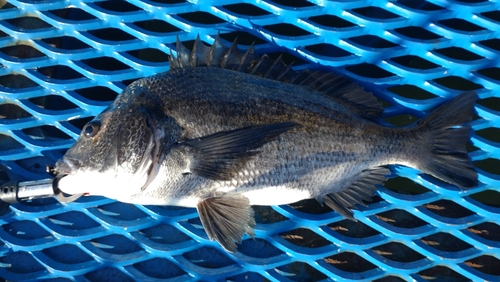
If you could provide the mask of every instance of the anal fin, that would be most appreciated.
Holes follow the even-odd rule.
[[[236,252],[237,248],[235,242],[241,243],[242,236],[246,233],[253,237],[254,235],[253,229],[256,225],[254,217],[254,212],[250,205],[248,198],[240,194],[225,194],[221,196],[209,198],[198,203],[197,208],[199,215],[201,221],[210,240],[216,240],[227,252]]]
[[[359,177],[352,185],[340,192],[332,193],[323,196],[323,197],[317,200],[323,202],[331,208],[349,219],[354,220],[353,213],[350,208],[357,204],[364,205],[363,200],[370,201],[376,190],[375,185],[383,183],[386,179],[385,175],[390,174],[390,170],[382,167],[376,167],[376,168],[365,170],[360,173]]]

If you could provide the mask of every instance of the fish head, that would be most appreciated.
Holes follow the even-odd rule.
[[[64,176],[58,181],[58,188],[66,194],[80,194],[104,196],[115,199],[136,193],[151,181],[155,168],[159,162],[159,152],[164,146],[165,138],[170,136],[168,130],[164,125],[165,118],[161,110],[161,103],[143,87],[131,85],[105,110],[84,126],[77,141],[56,164],[55,168],[56,172]]]

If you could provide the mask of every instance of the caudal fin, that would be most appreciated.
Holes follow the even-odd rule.
[[[425,146],[431,149],[430,154],[421,156],[419,169],[439,179],[455,185],[461,188],[468,188],[476,186],[478,182],[477,175],[471,160],[466,150],[466,144],[469,139],[470,126],[462,125],[472,120],[474,113],[474,106],[477,96],[475,92],[466,92],[459,95],[439,108],[424,119],[419,122],[419,128],[424,129],[431,134]]]

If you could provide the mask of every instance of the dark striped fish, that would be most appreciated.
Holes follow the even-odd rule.
[[[56,170],[63,176],[58,187],[67,194],[100,195],[130,203],[152,205],[174,205],[197,208],[203,225],[210,239],[218,241],[227,251],[235,252],[245,232],[252,236],[255,222],[251,205],[276,205],[290,203],[308,198],[315,198],[348,218],[353,219],[352,207],[372,198],[377,184],[381,184],[389,172],[383,165],[398,164],[413,167],[458,187],[467,188],[477,185],[477,176],[465,147],[469,137],[470,126],[462,125],[473,118],[476,94],[471,92],[459,95],[410,127],[398,128],[382,126],[373,121],[383,110],[374,97],[349,80],[330,73],[293,70],[279,59],[255,56],[251,47],[244,53],[238,52],[235,41],[230,47],[222,46],[218,36],[212,46],[205,46],[198,37],[191,52],[178,42],[177,57],[171,56],[170,71],[134,82],[102,113],[84,127],[78,140],[56,164]]]

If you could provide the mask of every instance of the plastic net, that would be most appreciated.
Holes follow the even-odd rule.
[[[392,175],[372,203],[355,211],[358,222],[352,222],[311,200],[283,206],[256,207],[256,239],[245,238],[235,255],[224,252],[218,244],[208,240],[194,209],[129,205],[98,197],[84,197],[65,206],[54,199],[37,200],[11,206],[11,211],[0,219],[0,277],[13,281],[43,279],[120,281],[158,279],[187,280],[369,280],[390,281],[447,279],[451,281],[484,280],[498,281],[500,276],[500,4],[495,1],[471,0],[465,1],[319,1],[261,0],[235,1],[132,0],[128,1],[14,0],[0,3],[0,161],[2,178],[46,179],[45,165],[54,163],[74,141],[85,123],[104,109],[128,84],[137,79],[168,70],[168,56],[177,36],[188,45],[198,35],[209,45],[220,30],[222,39],[230,42],[238,35],[241,49],[256,41],[256,52],[276,57],[281,54],[298,69],[316,65],[351,77],[379,97],[386,108],[382,123],[406,125],[425,115],[426,111],[464,91],[475,90],[479,96],[476,108],[479,117],[473,122],[470,152],[479,173],[480,186],[464,192],[407,167],[391,167]]]

